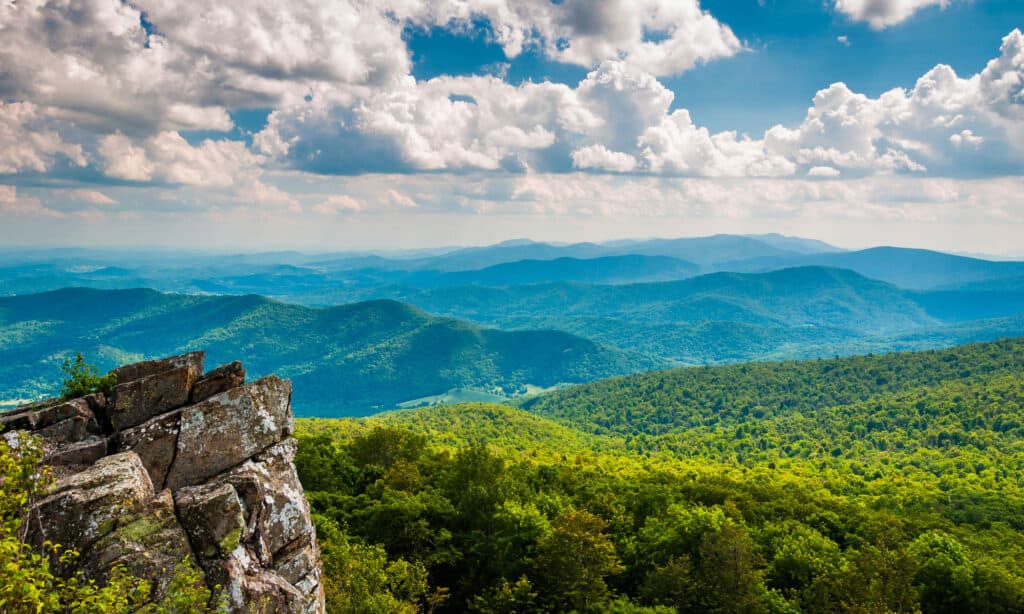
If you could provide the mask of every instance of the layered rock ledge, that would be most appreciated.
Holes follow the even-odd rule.
[[[42,439],[46,462],[58,478],[53,491],[32,506],[26,540],[36,545],[48,540],[81,552],[73,569],[56,568],[67,575],[80,570],[101,581],[112,568],[122,563],[135,575],[151,581],[157,600],[166,594],[175,566],[187,556],[203,570],[208,587],[220,586],[230,612],[324,612],[319,552],[308,505],[293,462],[295,451],[290,382],[271,376],[246,384],[244,367],[236,361],[204,373],[202,351],[116,368],[117,384],[111,398],[99,393],[78,399],[42,401],[0,414],[0,432],[6,438],[25,430]]]

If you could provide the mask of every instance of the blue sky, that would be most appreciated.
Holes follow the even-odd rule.
[[[569,241],[736,232],[784,232],[855,246],[885,243],[1024,256],[1024,34],[1024,3],[1010,0],[584,0],[466,3],[443,0],[364,3],[357,0],[196,2],[89,0],[74,10],[42,0],[0,6],[0,64],[13,68],[0,75],[0,244],[180,245],[256,249],[402,248],[455,243],[484,243],[516,237]]]

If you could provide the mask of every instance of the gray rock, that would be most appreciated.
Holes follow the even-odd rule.
[[[187,533],[195,553],[201,563],[211,559],[226,559],[240,544],[246,527],[241,503],[234,488],[230,484],[223,483],[184,488],[177,491],[174,496],[179,520]]]
[[[299,547],[314,541],[315,533],[307,502],[292,461],[298,443],[290,438],[274,446],[261,455],[238,466],[215,479],[232,483],[242,500],[247,529],[244,540],[263,564],[270,565],[278,553],[287,547]]]
[[[115,387],[112,405],[107,412],[113,428],[118,431],[139,425],[159,414],[184,406],[189,401],[193,385],[201,373],[201,367],[192,362],[120,384]]]
[[[74,471],[79,471],[93,464],[108,454],[108,443],[106,438],[96,436],[53,450],[45,454],[44,462],[52,467],[54,471],[58,473],[58,477],[62,477]]]
[[[80,415],[93,416],[88,398],[81,398],[67,401],[53,400],[26,406],[0,415],[0,432],[8,430],[26,430],[35,431],[48,427],[72,417]]]
[[[123,366],[111,371],[116,377],[116,383],[122,384],[167,371],[176,368],[189,367],[195,370],[198,374],[202,374],[205,357],[205,352],[197,351],[157,360],[144,361]]]
[[[227,597],[229,610],[234,612],[285,613],[304,612],[310,597],[303,594],[274,572],[266,570],[250,558],[245,550],[240,548],[233,553],[231,557],[222,563],[224,578],[223,586]]]
[[[175,456],[182,410],[176,410],[156,417],[140,425],[121,432],[117,435],[117,447],[119,451],[131,450],[139,455],[155,487],[159,489],[164,487],[167,475]]]
[[[157,600],[163,596],[177,564],[192,553],[185,534],[177,522],[169,491],[155,495],[147,474],[138,456],[133,451],[100,459],[92,467],[58,481],[52,494],[32,506],[26,541],[37,546],[48,540],[76,550],[82,555],[71,570],[54,558],[52,562],[57,572],[66,575],[80,570],[89,578],[104,581],[112,568],[122,564],[134,575],[151,580],[154,584],[154,596]]]
[[[195,403],[205,400],[215,395],[240,386],[244,384],[246,372],[240,361],[236,361],[221,366],[209,372],[196,382],[193,388],[191,401]]]
[[[293,420],[290,407],[291,384],[274,376],[265,378],[225,392],[185,409],[182,414],[175,459],[167,478],[167,486],[173,489],[200,483],[217,474],[241,463],[261,451],[280,441],[293,431]]]
[[[35,434],[52,446],[56,446],[78,442],[95,435],[100,435],[102,432],[92,412],[81,398],[62,406],[72,408],[74,412],[66,418],[43,428],[35,430]]]
[[[26,528],[27,541],[38,548],[46,539],[82,553],[72,565],[52,560],[54,572],[66,576],[79,571],[101,582],[115,565],[125,565],[130,573],[150,581],[157,601],[165,595],[176,566],[188,555],[203,569],[208,588],[221,587],[230,612],[297,612],[321,614],[325,611],[321,564],[310,512],[293,464],[296,448],[290,402],[291,384],[272,376],[244,385],[244,370],[238,362],[220,367],[201,377],[203,353],[193,353],[116,369],[120,381],[111,400],[99,394],[65,402],[53,399],[0,415],[0,437],[16,444],[18,432],[27,431],[42,438],[45,458],[59,479],[50,495],[33,504]]]

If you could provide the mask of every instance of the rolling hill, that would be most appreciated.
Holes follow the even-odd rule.
[[[441,394],[453,388],[471,388],[506,397],[525,390],[528,385],[541,388],[662,367],[668,363],[603,346],[568,333],[553,331],[498,331],[447,318],[439,318],[395,301],[377,301],[320,309],[286,304],[255,296],[194,296],[162,294],[151,290],[104,291],[81,289],[67,289],[48,293],[0,298],[0,388],[7,398],[23,398],[55,391],[60,360],[71,351],[82,351],[104,368],[139,358],[173,354],[192,349],[207,349],[211,365],[242,358],[254,376],[272,372],[294,379],[296,411],[306,415],[350,415],[394,407],[400,402]]]
[[[820,357],[882,351],[934,348],[1021,334],[1020,315],[1024,314],[1024,293],[1013,290],[910,291],[845,270],[820,267],[801,267],[761,273],[714,273],[680,281],[612,286],[557,283],[501,288],[474,286],[427,289],[388,287],[370,290],[360,296],[391,298],[414,304],[428,311],[507,329],[551,328],[576,334],[613,346],[669,358],[685,364],[713,364],[745,360]]]
[[[316,515],[323,551],[349,564],[325,566],[349,574],[357,544],[380,548],[393,587],[408,567],[422,566],[429,581],[425,594],[444,586],[443,611],[464,611],[470,603],[489,611],[926,612],[1018,612],[1024,609],[1024,362],[1024,337],[936,351],[836,359],[681,369],[594,382],[525,402],[528,413],[508,407],[474,404],[395,412],[359,419],[298,421],[298,471]],[[393,597],[409,597],[394,587]]]
[[[1014,261],[992,261],[927,250],[890,247],[876,247],[852,252],[825,253],[795,256],[773,256],[726,262],[719,265],[720,270],[749,271],[768,271],[786,267],[805,266],[823,266],[849,269],[871,278],[878,279],[909,289],[934,289],[981,281],[1024,276],[1024,262]]]
[[[476,270],[446,273],[417,284],[415,279],[405,279],[402,283],[414,285],[453,286],[475,285],[497,287],[558,282],[576,282],[592,284],[616,284],[684,279],[696,275],[701,268],[696,264],[675,258],[664,256],[624,255],[585,259],[563,257],[550,260],[522,260],[500,264]]]

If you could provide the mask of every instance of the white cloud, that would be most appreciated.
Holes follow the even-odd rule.
[[[268,169],[292,168],[311,173],[348,175],[425,171],[506,174],[600,172],[715,178],[861,176],[876,174],[1005,174],[1024,165],[1024,35],[1016,29],[1003,40],[1000,55],[976,75],[961,77],[946,65],[935,66],[909,90],[895,89],[872,98],[838,82],[818,92],[800,125],[776,126],[759,136],[710,131],[684,109],[673,107],[674,95],[657,76],[677,74],[697,63],[741,52],[742,46],[730,30],[701,9],[697,0],[523,1],[401,0],[388,6],[359,0],[297,1],[242,0],[228,4],[205,0],[185,6],[177,0],[80,0],[27,0],[0,4],[0,90],[6,103],[0,101],[0,173],[49,172],[71,163],[122,181],[202,187],[231,192],[235,201],[299,208],[299,200],[263,178]],[[509,58],[533,48],[551,59],[591,69],[577,85],[505,81],[505,74],[414,80],[403,28],[436,26],[465,30],[483,18]],[[188,141],[182,132],[191,129],[226,130],[233,126],[228,110],[254,106],[273,106],[266,128],[255,135],[251,149],[241,140]],[[898,22],[924,6],[946,1],[837,0],[835,9],[880,28]],[[351,197],[369,209],[430,206],[422,196],[397,192],[373,198]]]
[[[835,9],[853,20],[866,22],[874,29],[879,30],[903,22],[918,11],[927,7],[937,6],[943,8],[950,4],[950,0],[835,0]]]
[[[734,132],[724,132],[712,135],[707,128],[694,125],[687,110],[681,109],[662,119],[660,123],[647,129],[639,139],[638,144],[643,150],[643,157],[650,172],[710,176],[751,176],[758,177],[791,175],[796,167],[789,159],[766,150],[763,141],[741,138]]]
[[[175,184],[223,187],[234,185],[258,172],[261,160],[240,141],[214,140],[207,139],[197,146],[191,146],[178,132],[164,131],[140,141],[134,141],[125,135],[117,134],[109,135],[100,140],[99,152],[103,159],[106,173],[112,177],[134,181],[158,181]]]
[[[832,178],[840,176],[841,172],[835,168],[827,166],[816,166],[809,169],[807,173],[808,177],[817,177]]]
[[[637,160],[632,155],[621,152],[612,151],[601,145],[591,145],[573,151],[571,155],[574,167],[580,169],[591,169],[615,172],[631,172],[637,167]]]
[[[94,189],[75,189],[67,190],[63,192],[70,199],[95,205],[112,205],[117,204],[117,201],[111,198],[102,192]]]
[[[364,206],[360,201],[346,195],[333,195],[323,201],[316,204],[312,207],[313,212],[323,215],[333,215],[347,213],[354,213],[362,211]]]
[[[407,195],[399,191],[390,188],[385,194],[387,202],[395,207],[408,209],[417,208],[418,204],[411,198]]]
[[[63,157],[78,166],[84,166],[86,162],[81,146],[64,142],[53,122],[46,118],[37,106],[30,102],[20,102],[6,103],[0,100],[0,174],[10,174],[26,171],[44,172],[50,169],[58,158]]]
[[[396,8],[396,13],[419,23],[441,25],[457,23],[464,27],[475,19],[483,18],[489,21],[495,39],[503,48],[506,57],[513,58],[528,48],[537,48],[550,59],[591,68],[607,60],[622,60],[644,71],[658,75],[679,74],[699,63],[734,55],[743,48],[731,29],[700,8],[698,0],[610,0],[599,2],[588,0],[568,0],[556,3],[549,0],[495,0],[484,2],[466,2],[462,0],[428,0],[406,2],[407,10]]]
[[[104,162],[104,170],[108,176],[120,179],[143,182],[152,180],[154,177],[155,165],[150,161],[144,148],[134,143],[126,136],[118,133],[109,135],[100,139],[98,151]]]
[[[922,76],[911,90],[893,89],[875,98],[854,91],[841,82],[818,91],[803,121],[796,127],[775,126],[758,139],[728,131],[715,133],[695,123],[686,109],[670,111],[674,95],[652,75],[622,61],[606,61],[592,71],[574,88],[560,84],[527,82],[514,86],[492,76],[444,77],[418,82],[408,77],[391,89],[340,95],[332,91],[275,112],[255,143],[269,155],[287,155],[292,166],[313,172],[345,174],[425,170],[496,170],[566,172],[576,169],[715,177],[786,176],[825,166],[846,174],[1006,172],[998,169],[1024,164],[1024,37],[1016,29],[1002,42],[1001,55],[977,75],[963,79],[941,64]]]
[[[144,0],[127,4],[118,0],[27,0],[0,4],[0,62],[6,69],[0,76],[0,90],[9,98],[28,100],[52,108],[54,114],[104,132],[121,131],[127,133],[190,129],[230,130],[232,122],[227,112],[231,108],[269,106],[297,99],[321,82],[336,85],[380,85],[409,72],[409,54],[401,37],[402,25],[373,3],[340,0],[280,2],[257,0],[223,3],[206,0],[184,3],[177,0]],[[143,26],[143,14],[156,28],[148,33]]]
[[[954,134],[949,137],[951,143],[957,147],[964,146],[978,147],[984,142],[984,138],[982,137],[975,136],[970,129],[965,129],[958,133]]]
[[[16,186],[10,185],[0,185],[0,215],[7,216],[29,217],[60,218],[65,217],[62,212],[44,206],[38,197],[19,197]]]

